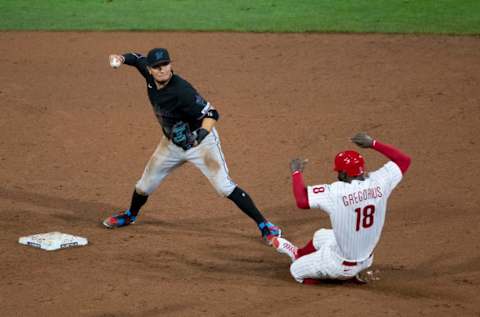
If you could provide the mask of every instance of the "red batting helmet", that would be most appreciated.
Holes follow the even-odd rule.
[[[338,172],[344,172],[351,177],[355,177],[360,175],[364,173],[364,159],[361,154],[355,151],[351,150],[347,150],[339,153],[336,155],[334,163],[334,170]]]

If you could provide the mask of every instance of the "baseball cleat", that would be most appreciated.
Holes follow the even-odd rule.
[[[291,259],[293,263],[298,257],[298,253],[297,255],[298,248],[286,239],[279,237],[273,237],[271,240],[271,244],[277,251],[277,252],[288,255]]]
[[[259,224],[258,227],[260,229],[262,236],[263,240],[264,240],[270,244],[273,237],[281,237],[281,229],[277,226],[268,221],[264,221]]]
[[[106,228],[111,229],[117,228],[129,225],[135,223],[136,217],[132,215],[131,214],[129,210],[127,210],[127,211],[123,213],[118,215],[114,215],[107,218],[103,221],[103,224]]]

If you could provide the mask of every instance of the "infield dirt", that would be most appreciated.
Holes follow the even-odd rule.
[[[480,177],[480,39],[476,37],[381,35],[200,33],[87,33],[1,32],[0,37],[0,165],[1,169],[0,200],[0,307],[2,316],[394,316],[480,316],[480,223],[478,186]],[[175,71],[188,80],[221,112],[218,127],[232,178],[253,197],[257,205],[271,221],[281,226],[289,240],[300,245],[310,239],[316,229],[330,226],[327,216],[318,210],[304,211],[296,209],[292,195],[288,162],[298,156],[309,158],[304,180],[310,185],[335,181],[332,166],[334,154],[353,147],[348,138],[358,131],[365,131],[385,142],[394,144],[413,157],[412,167],[391,197],[383,235],[377,247],[373,269],[380,270],[380,280],[361,286],[345,283],[325,283],[314,287],[297,284],[289,275],[289,260],[261,242],[256,226],[228,200],[218,197],[208,182],[191,164],[174,171],[151,197],[136,225],[116,230],[105,230],[100,224],[104,217],[128,207],[133,187],[162,134],[148,101],[144,81],[134,68],[124,67],[114,71],[108,65],[108,54],[135,51],[144,52],[159,45],[170,49]],[[89,246],[50,253],[17,244],[18,237],[52,230],[88,237]],[[369,170],[377,168],[387,160],[376,152],[363,150]]]

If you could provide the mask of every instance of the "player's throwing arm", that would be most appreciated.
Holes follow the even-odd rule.
[[[112,68],[117,68],[124,64],[135,67],[144,78],[150,103],[162,130],[163,137],[147,164],[142,175],[135,185],[129,209],[105,219],[102,223],[108,228],[119,228],[135,223],[142,207],[146,203],[148,198],[174,169],[186,162],[194,164],[208,179],[220,196],[226,197],[232,201],[249,217],[256,223],[263,239],[269,242],[271,238],[281,236],[281,229],[265,219],[248,194],[235,183],[230,177],[221,147],[220,138],[215,126],[220,116],[218,111],[187,81],[173,72],[172,63],[169,52],[163,48],[154,48],[145,56],[139,53],[113,54],[109,56],[109,63]]]

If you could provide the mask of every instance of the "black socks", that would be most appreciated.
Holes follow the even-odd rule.
[[[245,214],[251,218],[258,224],[265,221],[265,219],[258,209],[256,207],[249,195],[237,186],[231,194],[227,198],[233,201]]]
[[[130,209],[129,209],[132,216],[136,217],[137,216],[139,212],[141,207],[145,204],[148,198],[148,196],[141,195],[136,192],[136,190],[135,189],[132,197]]]
[[[256,207],[249,195],[237,186],[231,194],[227,198],[234,202],[243,212],[257,223],[257,225],[265,221],[266,221],[264,217]],[[148,196],[138,194],[134,189],[132,197],[130,209],[129,209],[132,216],[136,217],[138,214],[141,208],[148,200]]]

